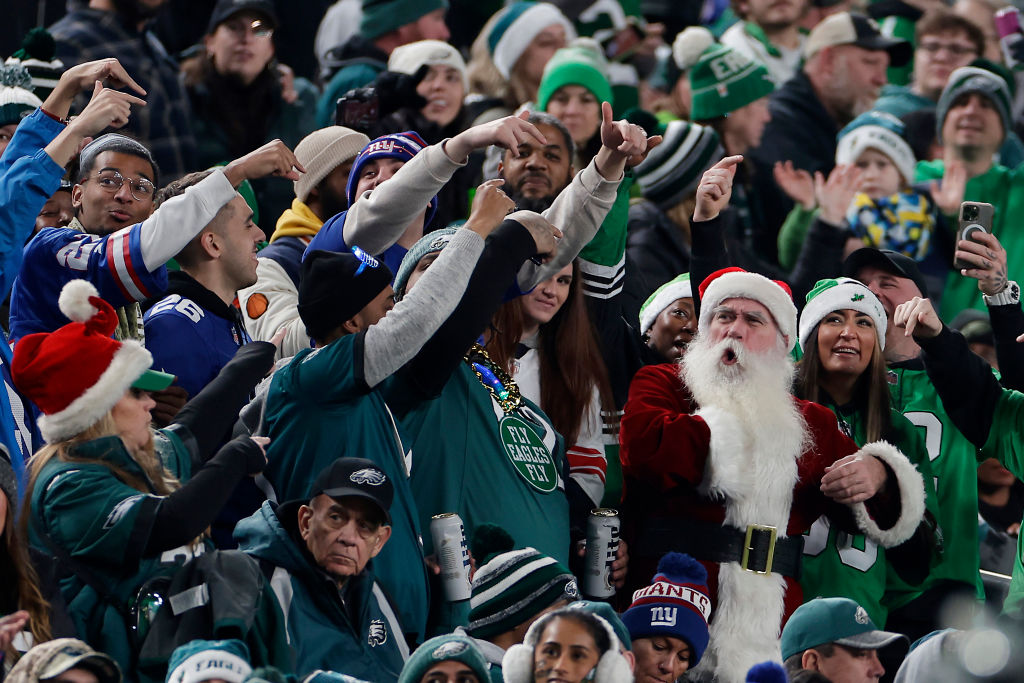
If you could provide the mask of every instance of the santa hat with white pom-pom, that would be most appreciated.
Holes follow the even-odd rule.
[[[86,280],[76,279],[65,285],[59,298],[59,309],[73,321],[51,333],[31,334],[20,339],[15,346],[11,368],[15,386],[43,412],[38,424],[43,437],[49,443],[66,440],[89,428],[113,408],[129,388],[153,391],[165,389],[174,379],[173,375],[151,370],[152,356],[140,343],[132,341],[119,341],[111,337],[117,325],[117,315],[113,308],[99,296],[95,287]]]

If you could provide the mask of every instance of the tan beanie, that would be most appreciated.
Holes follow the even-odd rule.
[[[312,132],[299,142],[294,151],[297,158],[306,170],[294,184],[296,198],[302,202],[306,201],[311,190],[331,172],[346,161],[354,159],[370,142],[367,136],[357,131],[341,126],[330,126]]]

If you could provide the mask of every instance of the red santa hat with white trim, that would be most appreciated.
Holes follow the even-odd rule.
[[[65,285],[59,298],[59,308],[72,322],[51,333],[38,333],[25,336],[16,343],[11,366],[12,377],[17,388],[43,412],[38,425],[44,439],[50,443],[69,439],[95,424],[133,387],[148,391],[163,390],[173,382],[175,376],[149,369],[153,362],[150,352],[135,340],[120,341],[111,337],[118,324],[118,317],[111,305],[99,297],[96,288],[87,280],[75,279]]]
[[[698,323],[698,332],[706,335],[715,308],[727,299],[736,298],[750,299],[759,302],[769,310],[780,331],[787,338],[787,351],[792,351],[797,341],[797,312],[789,286],[785,282],[770,279],[760,274],[749,272],[737,267],[729,267],[717,271],[708,276],[699,286],[700,302],[700,313]]]

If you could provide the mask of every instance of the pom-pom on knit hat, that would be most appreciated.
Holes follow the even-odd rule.
[[[916,158],[909,144],[904,137],[906,128],[902,121],[889,113],[880,111],[870,111],[858,116],[838,133],[838,143],[835,159],[837,164],[854,164],[866,149],[875,149],[889,157],[902,176],[904,184],[909,185],[914,181]]]
[[[198,683],[213,679],[223,680],[229,683],[242,683],[251,672],[250,655],[246,644],[239,640],[208,640],[196,639],[176,648],[172,654],[168,664],[168,673],[164,683]]]
[[[717,134],[711,127],[678,120],[668,123],[663,136],[663,142],[652,150],[644,161],[633,170],[645,198],[664,210],[670,209],[695,190],[703,173],[725,155]]]
[[[94,424],[116,404],[130,387],[151,391],[166,389],[175,376],[149,369],[153,362],[150,352],[133,340],[119,341],[111,337],[118,324],[117,314],[109,304],[98,296],[96,288],[87,280],[75,279],[66,284],[61,292],[58,303],[60,311],[73,321],[51,333],[28,334],[16,343],[10,370],[16,387],[43,412],[38,422],[43,437],[49,443],[65,440],[78,434]]]
[[[45,28],[35,27],[28,32],[22,41],[20,48],[5,61],[5,65],[21,65],[29,72],[31,80],[30,90],[41,100],[45,100],[56,86],[65,68],[63,62],[56,57],[56,41]]]
[[[791,352],[797,341],[797,313],[789,286],[784,282],[767,278],[757,273],[749,272],[737,267],[730,267],[711,273],[699,287],[701,305],[698,327],[699,333],[706,334],[716,307],[726,300],[732,298],[745,298],[759,302],[769,310],[779,330],[787,339],[787,350]]]
[[[473,578],[467,633],[474,638],[487,639],[510,630],[523,623],[560,600],[574,601],[579,598],[578,582],[569,570],[554,559],[530,547],[517,550],[511,550],[512,538],[502,529],[493,525],[481,525],[474,534],[472,549],[480,564]],[[488,552],[492,547],[499,552]]]
[[[657,318],[664,309],[677,299],[693,297],[689,273],[684,273],[663,284],[651,294],[641,307],[639,312],[641,334],[648,333]]]
[[[651,585],[634,591],[631,606],[622,614],[622,620],[629,631],[631,639],[665,636],[672,636],[683,640],[690,646],[692,654],[691,668],[698,663],[707,647],[709,639],[708,622],[711,612],[711,602],[708,591],[706,570],[697,560],[683,553],[671,552],[661,558]]]
[[[805,348],[805,344],[814,329],[827,315],[836,310],[851,309],[864,313],[872,319],[876,335],[883,350],[887,325],[886,314],[882,305],[876,296],[862,282],[846,277],[823,279],[818,281],[815,286],[807,295],[806,302],[799,319],[799,341],[802,352]]]
[[[350,173],[346,189],[349,206],[355,203],[358,180],[363,167],[370,161],[378,159],[396,159],[407,162],[426,147],[427,143],[414,131],[400,132],[379,137],[373,140],[362,149],[357,156]],[[436,195],[429,202],[424,222],[425,226],[429,224],[437,210],[438,201]]]
[[[942,130],[951,105],[962,95],[976,93],[987,98],[999,113],[1003,129],[1004,138],[1013,129],[1012,116],[1012,96],[1006,81],[995,72],[976,66],[965,66],[954,70],[951,74],[936,106],[936,132],[938,143],[942,143]]]
[[[688,70],[692,95],[691,118],[696,121],[705,121],[724,116],[769,94],[775,89],[766,66],[727,46],[715,43],[709,30],[702,27],[689,27],[679,34],[673,44],[673,51],[676,63],[682,70]]]
[[[397,47],[390,54],[387,65],[388,71],[414,75],[422,65],[444,65],[455,69],[460,74],[464,88],[468,91],[467,66],[462,56],[455,47],[445,42],[437,40],[420,40]]]
[[[385,34],[416,21],[425,15],[440,9],[448,9],[448,0],[362,0],[362,16],[360,21],[359,34],[367,40],[371,41]]]
[[[470,670],[474,672],[481,683],[489,683],[491,679],[489,671],[489,664],[479,648],[471,638],[456,634],[449,634],[432,638],[425,642],[413,652],[403,668],[397,683],[420,683],[427,671],[436,664],[449,661],[456,661],[466,665]]]
[[[612,90],[607,74],[608,64],[596,42],[588,38],[581,38],[569,46],[557,50],[546,65],[538,91],[537,108],[541,111],[547,111],[547,104],[554,93],[565,85],[579,85],[592,92],[599,102],[607,101],[612,104]]]
[[[295,156],[306,170],[294,184],[296,199],[305,203],[311,190],[337,167],[354,158],[369,144],[370,140],[365,134],[342,126],[334,125],[314,131],[301,140],[294,149]]]
[[[567,43],[576,37],[575,28],[565,15],[553,4],[546,2],[533,2],[528,0],[511,4],[498,12],[491,26],[487,38],[488,49],[495,66],[504,79],[509,79],[514,66],[536,36],[549,26],[560,25],[565,29]]]
[[[42,105],[41,101],[31,90],[31,76],[25,67],[19,64],[5,64],[0,67],[0,126],[20,123],[20,120]]]

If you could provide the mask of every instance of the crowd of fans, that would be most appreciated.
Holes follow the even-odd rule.
[[[0,680],[16,682],[493,683],[1019,680],[1024,667],[1024,312],[1016,277],[1024,277],[1024,242],[1014,227],[1024,196],[1024,35],[1016,8],[1000,0],[487,0],[346,0],[287,3],[271,0],[68,0],[66,14],[31,32],[0,68],[0,366]],[[455,524],[463,544],[435,535],[439,524]]]

